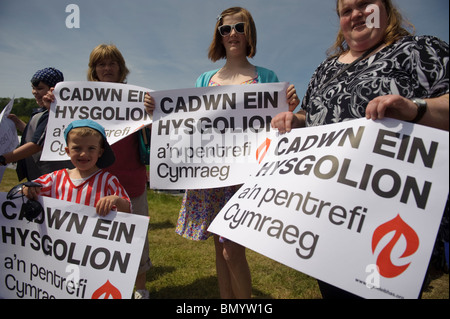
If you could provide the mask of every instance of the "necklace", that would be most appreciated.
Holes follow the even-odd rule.
[[[318,91],[320,92],[329,84],[340,76],[346,71],[350,68],[364,59],[373,52],[381,45],[383,41],[382,41],[378,43],[377,44],[366,51],[360,57],[353,61],[353,62],[342,69],[329,80],[324,84],[323,84],[321,89]]]

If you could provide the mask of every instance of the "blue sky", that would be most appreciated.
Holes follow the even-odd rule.
[[[239,1],[217,0],[50,0],[0,0],[0,97],[32,97],[29,80],[36,70],[49,66],[57,67],[63,72],[67,81],[86,81],[87,62],[91,51],[99,43],[114,43],[121,51],[131,72],[127,83],[155,90],[162,90],[193,87],[196,79],[202,72],[221,67],[224,61],[213,63],[207,59],[207,49],[211,41],[216,18],[222,10],[232,6],[246,7],[253,15],[258,31],[258,53],[251,63],[274,70],[280,79],[295,84],[299,95],[303,96],[310,78],[318,64],[325,58],[325,51],[333,44],[338,27],[338,20],[334,10],[335,0],[245,0]],[[402,12],[416,27],[417,35],[434,35],[449,43],[449,0],[394,0]],[[78,5],[80,10],[80,29],[66,29],[66,6],[73,3]]]

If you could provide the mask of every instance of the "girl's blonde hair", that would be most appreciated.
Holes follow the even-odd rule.
[[[106,59],[111,59],[115,61],[119,64],[120,70],[120,76],[119,83],[126,83],[126,79],[129,73],[130,73],[127,67],[124,59],[121,53],[115,45],[111,44],[110,45],[104,44],[100,44],[91,52],[89,60],[89,67],[88,71],[87,76],[88,81],[100,81],[96,72],[96,68],[97,64]]]
[[[222,37],[218,30],[219,26],[223,25],[223,18],[230,15],[240,14],[242,17],[244,23],[245,21],[245,28],[244,32],[247,40],[247,57],[252,58],[256,55],[256,51],[257,37],[256,27],[253,19],[249,11],[243,8],[239,7],[233,7],[223,11],[220,16],[219,16],[215,25],[215,29],[212,43],[210,45],[208,52],[208,57],[211,61],[215,62],[221,59],[226,58],[226,52],[225,48],[222,43]]]
[[[384,44],[389,45],[395,42],[405,36],[411,35],[415,33],[415,28],[413,24],[408,21],[404,18],[396,7],[391,0],[381,0],[386,8],[388,19],[388,24],[384,38]],[[336,40],[333,46],[329,48],[327,52],[328,56],[333,57],[339,56],[343,53],[349,50],[348,46],[345,40],[341,30],[339,30]],[[339,17],[340,17],[339,5],[341,0],[336,0],[336,11]]]

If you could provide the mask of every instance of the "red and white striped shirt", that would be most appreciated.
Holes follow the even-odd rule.
[[[124,199],[130,202],[129,196],[119,181],[118,178],[106,171],[101,169],[77,186],[72,182],[66,169],[62,169],[42,176],[34,181],[43,185],[40,195],[84,205],[95,207],[98,201],[105,196],[115,195]]]

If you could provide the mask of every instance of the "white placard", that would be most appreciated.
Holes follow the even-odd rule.
[[[448,195],[449,185],[449,136],[448,132],[390,119],[379,121],[361,119],[343,123],[311,128],[297,129],[288,134],[273,137],[269,151],[252,178],[246,182],[215,218],[209,230],[316,278],[366,298],[418,298]]]
[[[148,217],[111,211],[106,217],[100,218],[95,212],[95,208],[44,197],[40,197],[45,213],[29,223],[21,211],[22,199],[6,200],[6,193],[0,193],[0,282],[0,298],[19,299],[125,299],[131,298],[145,240],[147,240]]]
[[[273,117],[281,112],[289,110],[285,94],[289,83],[271,83],[264,84],[224,86],[152,92],[156,105],[152,130],[152,137],[150,171],[150,187],[160,189],[196,189],[221,187],[242,184],[265,153],[267,137],[271,130],[270,124]]]
[[[14,102],[14,96],[9,103],[4,108],[0,115],[0,155],[13,151],[19,144],[18,139],[17,131],[14,122],[7,117],[10,113],[12,109]],[[6,168],[5,166],[0,166],[0,182],[1,182],[4,172]]]
[[[144,97],[146,92],[152,92],[148,89],[132,85],[104,82],[61,82],[56,85],[54,91],[55,101],[50,105],[49,117],[46,134],[46,139],[41,159],[46,161],[69,160],[65,150],[64,130],[73,120],[90,119],[102,125],[105,129],[109,144],[112,144],[136,132],[152,123],[151,116],[146,113],[144,106]]]

